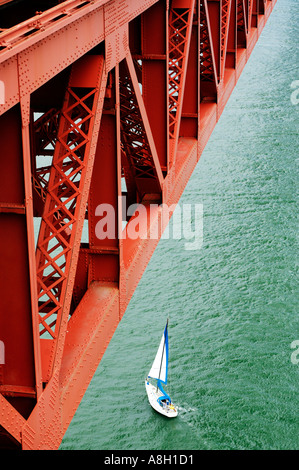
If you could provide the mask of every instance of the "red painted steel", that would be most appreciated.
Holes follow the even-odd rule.
[[[0,1],[0,166],[1,170],[0,207],[0,448],[57,449],[116,328],[170,217],[165,205],[177,203],[210,135],[273,8],[276,0],[81,0],[28,2]],[[97,236],[99,227],[104,227],[104,204],[113,208],[109,236]],[[126,197],[127,205],[136,204],[136,214],[128,214],[121,195]],[[137,236],[132,236],[138,220],[140,230]]]

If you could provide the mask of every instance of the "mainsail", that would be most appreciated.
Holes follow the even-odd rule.
[[[159,382],[162,382],[167,385],[168,356],[168,320],[164,332],[162,336],[160,344],[155,358],[149,373],[148,376],[151,378],[155,379]]]
[[[145,383],[147,393],[151,406],[157,411],[165,416],[169,417],[169,418],[177,416],[177,410],[172,403],[170,396],[165,391],[162,384],[167,385],[169,344],[168,341],[168,319],[163,333],[157,353]],[[151,383],[154,381],[148,379],[154,379],[156,383]]]

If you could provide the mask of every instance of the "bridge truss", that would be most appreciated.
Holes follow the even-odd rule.
[[[191,174],[277,0],[25,0],[0,0],[0,310],[0,448],[57,449],[84,394],[169,219],[169,214],[164,215],[162,203],[169,205],[177,203]],[[101,211],[105,204],[114,209],[112,236],[98,238],[97,228],[104,215]],[[136,222],[136,214],[146,222],[136,238],[125,236]],[[125,209],[133,204],[137,205],[135,216]],[[137,212],[141,203],[146,210]],[[153,229],[157,237],[148,236]]]

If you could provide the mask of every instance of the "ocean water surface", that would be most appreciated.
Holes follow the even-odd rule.
[[[185,250],[185,240],[161,239],[152,257],[124,316],[63,439],[60,449],[148,450],[253,449],[299,449],[299,424],[298,413],[299,365],[291,361],[291,342],[299,340],[297,259],[298,245],[298,132],[299,105],[291,101],[293,81],[299,80],[298,59],[299,16],[297,0],[278,0],[276,5],[182,196],[179,204],[203,204],[203,245],[199,251]],[[170,354],[169,390],[180,414],[173,420],[167,420],[151,409],[146,396],[144,381],[155,355],[167,316],[169,316]]]

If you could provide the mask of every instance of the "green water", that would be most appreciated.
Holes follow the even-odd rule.
[[[299,80],[298,61],[298,0],[279,0],[181,198],[180,204],[204,204],[204,236],[202,250],[185,251],[184,240],[161,240],[122,320],[62,442],[61,449],[150,450],[225,449],[299,449],[298,391],[299,387],[299,365],[291,362],[291,342],[299,339],[297,275],[297,200],[298,175],[297,171],[299,106],[291,103],[291,82]],[[179,409],[179,416],[173,420],[167,420],[152,410],[145,394],[144,379],[153,361],[167,315],[170,317],[170,361],[169,390]]]

